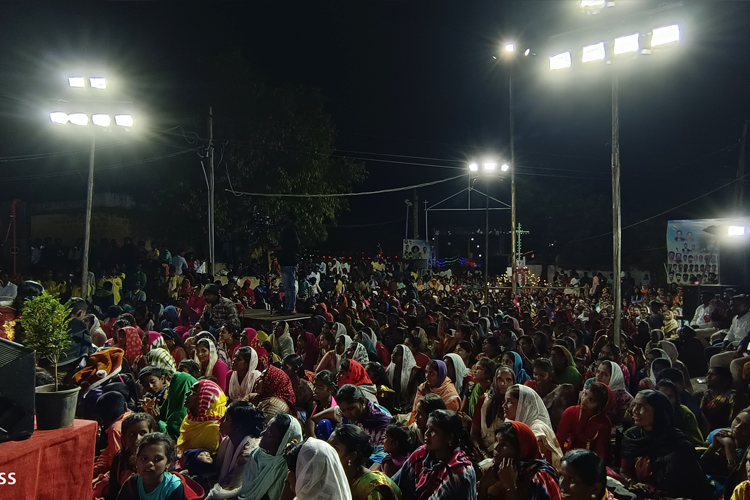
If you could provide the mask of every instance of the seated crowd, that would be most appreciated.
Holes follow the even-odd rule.
[[[703,300],[729,318],[712,320],[711,310],[689,326],[673,329],[673,307],[653,297],[648,306],[626,305],[620,342],[615,344],[611,306],[602,297],[567,295],[561,289],[539,290],[512,297],[506,293],[491,294],[486,302],[472,279],[425,282],[379,270],[360,281],[335,276],[336,286],[300,295],[297,309],[313,315],[302,322],[276,321],[258,329],[241,327],[239,297],[252,294],[214,284],[189,283],[189,293],[167,307],[150,307],[146,324],[116,305],[97,309],[76,298],[73,313],[89,330],[82,338],[91,347],[86,366],[59,375],[82,386],[77,416],[99,421],[101,430],[93,478],[93,498],[116,499],[368,500],[525,499],[605,500],[611,498],[749,499],[750,399],[746,398],[749,367],[744,365],[750,320],[747,296]],[[691,378],[706,374],[706,391],[694,392]],[[273,301],[273,290],[262,288],[251,296]],[[38,372],[38,384],[49,383],[49,374]]]

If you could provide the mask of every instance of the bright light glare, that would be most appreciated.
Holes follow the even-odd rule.
[[[105,127],[109,127],[111,124],[111,117],[106,114],[94,114],[91,118],[93,124],[98,126]]]
[[[581,0],[580,5],[581,8],[596,8],[605,7],[606,5],[606,0]]]
[[[601,42],[596,44],[583,47],[582,60],[583,63],[596,61],[605,59],[605,47],[603,42]]]
[[[512,43],[507,43],[505,46],[505,51],[508,52],[514,52],[515,50],[515,45]]]
[[[68,80],[69,86],[72,87],[81,88],[85,87],[85,78],[83,77],[69,77]]]
[[[68,116],[66,113],[62,112],[51,112],[49,116],[52,123],[61,124],[67,124],[69,120]]]
[[[483,165],[484,170],[487,171],[492,171],[496,170],[497,164],[494,162],[485,162]]]
[[[615,39],[614,48],[614,54],[616,55],[633,52],[637,52],[640,47],[640,36],[639,32],[634,34],[621,37]]]
[[[526,49],[526,51],[524,53],[525,56],[528,56],[530,53],[530,49]]]
[[[133,117],[130,115],[115,115],[115,122],[118,126],[127,127],[132,127],[134,123]]]
[[[106,89],[106,82],[104,77],[92,77],[89,79],[90,85],[92,88],[101,89]]]
[[[728,235],[731,236],[744,236],[746,232],[746,228],[743,226],[729,226],[728,229]]]
[[[558,54],[557,54],[550,57],[550,70],[555,70],[567,68],[571,67],[572,64],[570,52],[563,52]]]
[[[680,41],[680,29],[679,25],[671,25],[663,27],[656,28],[652,31],[651,46],[652,47]]]
[[[501,167],[501,171],[505,172],[509,170],[510,168],[511,167],[507,164],[503,164]]]
[[[82,113],[71,113],[68,117],[71,124],[84,126],[89,124],[89,118],[86,114]]]
[[[477,163],[471,163],[469,166],[470,171],[471,171],[475,172],[479,170],[479,167]]]

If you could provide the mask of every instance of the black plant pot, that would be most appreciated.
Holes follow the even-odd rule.
[[[50,384],[37,387],[35,397],[37,428],[39,430],[49,430],[65,428],[72,426],[74,420],[80,387],[74,386],[59,386],[59,390],[55,392],[55,384]]]

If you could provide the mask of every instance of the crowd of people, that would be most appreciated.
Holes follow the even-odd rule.
[[[127,241],[107,274],[96,259],[89,300],[72,284],[45,270],[41,284],[22,280],[13,291],[6,276],[2,284],[15,309],[43,288],[72,302],[71,349],[60,361],[59,379],[82,387],[76,416],[99,421],[101,431],[92,478],[94,499],[352,499],[357,500],[534,499],[685,498],[749,500],[750,399],[748,393],[749,298],[726,289],[723,296],[705,292],[692,320],[683,317],[680,291],[645,287],[623,302],[623,328],[616,342],[608,291],[595,286],[583,294],[567,294],[565,286],[523,291],[512,297],[509,290],[485,291],[478,276],[457,272],[449,277],[427,277],[379,259],[354,262],[293,261],[294,283],[282,269],[291,265],[287,254],[276,279],[237,280],[253,270],[240,267],[209,279],[204,264],[183,251],[166,261],[166,249],[153,245],[149,251]],[[252,329],[242,311],[253,306],[305,313],[303,320],[275,321]],[[53,382],[47,366],[39,364],[37,385]],[[693,380],[705,376],[706,391],[694,391]],[[24,342],[20,323],[12,334],[17,341]]]

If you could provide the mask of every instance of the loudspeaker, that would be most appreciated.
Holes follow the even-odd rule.
[[[0,442],[11,440],[18,441],[27,439],[32,435],[34,428],[35,402],[35,352],[16,343],[0,338]]]

